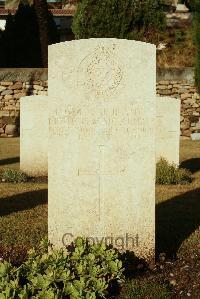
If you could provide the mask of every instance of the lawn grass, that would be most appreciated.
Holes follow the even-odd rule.
[[[193,175],[193,179],[192,183],[188,185],[164,186],[156,186],[156,246],[157,254],[164,252],[170,257],[175,257],[177,254],[180,259],[189,259],[193,254],[200,260],[200,164],[200,141],[195,141],[185,140],[181,142],[180,158],[182,166],[190,170]],[[47,236],[47,183],[32,182],[21,184],[4,183],[0,182],[0,256],[3,250],[13,261],[23,259],[27,249],[33,246],[37,246],[40,240]],[[127,280],[122,290],[120,299],[143,298],[174,298],[168,284],[165,284],[165,279],[158,281],[156,276],[147,280],[145,277],[138,279]],[[19,169],[19,138],[12,139],[0,139],[0,173],[6,168],[12,168]],[[191,298],[199,298],[194,296]]]
[[[153,282],[148,281],[150,280],[144,279],[136,279],[132,280],[127,283],[125,283],[120,295],[119,295],[118,299],[170,299],[172,298],[172,294],[170,288],[165,285]]]
[[[157,251],[160,252],[166,252],[172,256],[177,253],[183,255],[191,254],[191,251],[200,254],[200,246],[199,242],[200,238],[200,228],[199,230],[200,222],[200,141],[195,141],[186,140],[181,142],[180,155],[181,166],[190,170],[193,174],[193,181],[190,185],[164,186],[162,185],[156,186],[156,229]]]
[[[20,138],[0,138],[0,173],[3,169],[8,168],[19,169],[20,154],[19,139]]]
[[[8,256],[11,255],[11,259],[19,258],[19,262],[24,255],[24,251],[34,246],[37,246],[41,240],[47,236],[47,183],[24,183],[19,184],[7,183],[0,183],[0,251],[8,251]],[[10,168],[19,169],[19,138],[0,138],[0,173],[2,173],[4,169]]]

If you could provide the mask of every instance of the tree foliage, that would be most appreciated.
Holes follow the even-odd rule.
[[[42,67],[43,63],[41,50],[39,29],[38,27],[37,18],[34,5],[32,6],[25,4],[20,4],[18,9],[15,15],[8,15],[6,25],[5,31],[2,32],[0,36],[0,67]],[[51,13],[48,13],[48,20],[49,44],[54,43],[59,41],[59,37],[56,26],[54,22],[53,17]]]
[[[192,2],[191,0],[190,6],[193,13],[193,20],[194,36],[196,48],[196,58],[195,75],[195,79],[197,88],[200,93],[200,1],[198,0],[193,0]]]
[[[87,38],[100,38],[104,37],[109,38],[116,38],[139,39],[148,38],[152,31],[163,30],[166,24],[163,6],[163,0],[80,0],[77,7],[77,11],[74,17],[72,29],[75,35],[76,39]]]
[[[39,32],[40,39],[41,53],[43,65],[44,67],[48,67],[48,49],[49,41],[48,22],[48,8],[47,1],[45,0],[34,0],[35,12],[36,12],[38,28]]]

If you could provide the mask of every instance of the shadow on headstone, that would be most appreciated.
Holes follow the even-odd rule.
[[[0,198],[0,217],[10,215],[10,214],[26,210],[29,210],[34,208],[37,206],[47,204],[48,193],[46,189],[42,189],[42,190],[33,191],[15,195],[7,198]]]
[[[166,253],[168,257],[175,258],[178,251],[182,243],[199,227],[200,223],[200,188],[199,188],[177,196],[171,199],[161,203],[156,206],[156,251],[157,257],[161,253]]]

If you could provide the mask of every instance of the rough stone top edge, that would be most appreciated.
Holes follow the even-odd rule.
[[[128,43],[138,45],[145,47],[150,47],[154,50],[156,50],[156,45],[149,43],[133,40],[122,39],[112,38],[91,38],[87,39],[81,39],[69,41],[61,42],[53,44],[49,46],[49,49],[52,49],[57,47],[62,46],[78,43],[85,43],[87,41],[91,42],[92,41],[97,41],[106,43],[117,41],[120,43]]]
[[[192,84],[193,84],[195,80],[194,76],[195,77],[194,67],[181,67],[183,68],[177,67],[172,67],[162,68],[157,66],[157,71],[156,69],[157,75],[157,81],[186,81]]]
[[[19,81],[23,82],[30,81],[35,81],[39,80],[46,81],[48,78],[48,70],[45,68],[0,68],[0,81]]]

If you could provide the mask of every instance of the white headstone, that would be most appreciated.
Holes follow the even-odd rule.
[[[173,163],[179,166],[179,157],[180,135],[180,100],[175,98],[165,97],[157,97],[157,111],[156,134],[156,158],[157,162],[160,158],[165,158],[169,163]]]
[[[20,99],[20,169],[28,175],[33,177],[42,176],[48,176],[48,96],[28,96]]]
[[[150,259],[154,256],[155,240],[155,132],[156,106],[156,49],[154,45],[134,41],[111,39],[88,39],[57,44],[49,47],[49,94],[53,99],[50,104],[49,174],[49,199],[48,212],[50,241],[57,246],[70,243],[78,236],[88,237],[92,243],[103,241],[112,245],[122,251],[130,250],[140,257]]]
[[[193,133],[192,135],[191,133],[191,138],[193,141],[200,140],[200,133]]]
[[[186,6],[185,4],[177,4],[176,7],[176,12],[187,13],[189,10]]]

